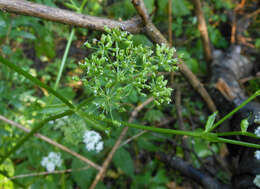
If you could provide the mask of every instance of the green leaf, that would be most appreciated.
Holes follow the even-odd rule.
[[[153,44],[145,35],[137,34],[138,35],[134,35],[132,40],[133,40],[134,45],[137,46],[143,44],[141,45],[152,47],[153,45]]]
[[[35,40],[36,38],[33,34],[25,31],[19,31],[15,30],[11,32],[11,38],[22,37],[26,39],[30,39]]]
[[[190,3],[184,0],[173,0],[172,5],[172,12],[174,16],[184,16],[190,14],[190,10],[189,10],[187,5],[191,4]]]
[[[248,118],[246,118],[242,120],[240,125],[242,133],[243,132],[247,132],[248,127],[249,125]]]
[[[159,184],[157,185],[161,184],[165,184],[169,181],[166,175],[165,170],[161,169],[160,168],[156,175],[152,178],[153,184]]]
[[[122,148],[120,148],[115,154],[113,158],[113,162],[117,168],[121,169],[126,175],[133,177],[134,175],[134,165],[133,161],[129,152]]]
[[[159,146],[154,145],[153,143],[146,138],[144,137],[140,137],[137,141],[138,146],[142,149],[144,149],[151,152],[154,152],[159,150]]]
[[[210,131],[214,123],[218,112],[214,112],[213,114],[209,116],[205,127],[205,132],[206,132]]]
[[[95,176],[96,170],[92,168],[90,168],[86,170],[77,171],[73,171],[72,173],[72,177],[73,179],[77,184],[80,188],[88,188],[90,186],[91,182]],[[84,163],[75,159],[73,159],[72,163],[72,167],[73,169],[77,169],[88,166]]]
[[[152,109],[148,111],[145,113],[144,119],[151,122],[158,121],[160,121],[164,116],[164,114],[159,110]]]
[[[256,48],[260,49],[260,38],[257,38],[255,42],[255,44]]]

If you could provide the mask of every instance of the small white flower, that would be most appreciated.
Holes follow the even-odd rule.
[[[55,169],[55,164],[50,162],[49,161],[46,165],[46,168],[48,172],[53,172]]]
[[[254,121],[256,124],[260,124],[260,113],[257,113],[259,114],[255,116]]]
[[[260,126],[258,126],[257,129],[256,128],[254,133],[259,137],[260,137]]]
[[[257,187],[260,187],[260,175],[258,175],[260,174],[256,175],[255,180],[254,178],[253,182]]]
[[[56,166],[59,167],[60,167],[62,162],[60,154],[54,152],[50,152],[48,156],[47,157],[43,157],[42,162],[41,160],[41,165],[46,168],[48,172],[50,172],[54,171]]]
[[[93,151],[100,152],[102,149],[103,151],[103,143],[102,138],[99,133],[98,133],[94,131],[87,131],[85,133],[84,132],[83,141],[86,145],[86,149],[89,151]]]
[[[99,152],[103,150],[103,141],[99,142],[96,146],[96,151]]]
[[[258,151],[255,151],[255,158],[258,160],[260,160],[260,150],[256,150]]]

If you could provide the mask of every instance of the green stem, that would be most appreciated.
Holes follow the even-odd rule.
[[[154,132],[166,134],[182,135],[186,136],[199,137],[204,138],[202,137],[206,134],[203,132],[186,131],[170,129],[152,127],[150,126],[145,126],[137,124],[130,123],[122,121],[115,121],[105,118],[100,118],[99,116],[87,115],[89,116],[100,121],[103,121],[109,123],[113,125],[117,125],[119,124],[130,127],[144,130],[148,130]],[[207,136],[210,137],[216,142],[221,142],[233,144],[243,146],[255,148],[260,148],[260,145],[246,142],[239,141],[227,139],[219,137],[218,136],[216,133],[209,133],[211,134]],[[231,132],[225,132],[227,133],[220,133],[220,135],[223,134],[223,135],[227,134],[231,134]],[[251,134],[249,133],[244,134],[250,136],[251,136]],[[241,134],[242,132],[238,133],[235,134]],[[232,133],[236,133],[234,132],[232,132]],[[252,135],[253,138],[254,136]]]
[[[101,118],[100,116],[96,116],[87,114],[85,115],[91,118],[89,119],[93,119],[109,123],[110,124],[118,126],[118,124],[134,128],[145,130],[147,130],[159,133],[169,134],[182,135],[189,136],[198,137],[202,135],[202,132],[185,131],[181,130],[167,129],[163,128],[159,128],[151,126],[147,126],[131,123],[123,121],[112,120],[107,118]]]
[[[215,128],[221,124],[230,117],[238,111],[247,104],[259,95],[260,95],[260,91],[259,89],[256,93],[251,96],[237,107],[232,111],[225,116],[220,120],[211,127],[213,128],[210,128],[208,132],[210,132],[215,129]]]
[[[55,90],[44,83],[41,82],[41,81],[34,77],[30,74],[20,68],[14,64],[10,62],[1,56],[0,57],[0,62],[2,63],[11,69],[15,71],[19,74],[22,75],[38,86],[39,86],[45,89],[50,93],[52,94],[63,102],[68,106],[73,109],[74,109],[74,105],[71,104],[67,99],[57,92]]]
[[[82,13],[85,6],[87,2],[87,0],[84,0],[81,5],[79,11],[79,13]]]
[[[239,135],[246,136],[254,138],[260,139],[260,137],[259,137],[256,135],[252,133],[246,132],[236,131],[232,131],[234,132],[228,132],[214,133],[218,136],[232,136],[237,135],[235,136]]]
[[[217,140],[218,138],[218,142],[227,143],[237,145],[248,147],[252,148],[256,148],[260,149],[260,145],[259,144],[255,144],[246,142],[242,142],[240,141],[227,139],[218,137]]]
[[[21,139],[20,140],[8,153],[4,156],[3,157],[0,161],[0,165],[12,154],[20,148],[27,140],[37,132],[48,122],[52,120],[55,120],[63,117],[69,115],[73,114],[74,112],[70,110],[67,111],[62,113],[54,116],[51,116],[45,119],[39,123],[26,135]]]
[[[64,54],[62,60],[58,75],[55,83],[54,89],[56,90],[58,87],[62,74],[67,58],[70,47],[75,33],[75,28],[72,28],[69,39],[66,46]]]

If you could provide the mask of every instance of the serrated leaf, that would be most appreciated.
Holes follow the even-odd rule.
[[[205,127],[205,132],[211,131],[210,130],[214,124],[217,114],[217,112],[215,112],[209,116]]]
[[[72,177],[75,182],[76,182],[79,187],[84,188],[88,188],[88,187],[91,183],[91,182],[95,175],[96,171],[95,169],[91,168],[90,168],[86,170],[76,171],[72,172]],[[86,166],[87,165],[79,161],[74,159],[72,162],[72,168],[75,169],[81,168]]]
[[[243,132],[247,132],[248,127],[249,125],[248,118],[246,118],[242,120],[240,125],[242,133]]]
[[[121,169],[125,174],[130,176],[133,177],[134,175],[134,165],[133,161],[129,152],[122,148],[120,148],[115,154],[113,158],[113,162],[117,168]]]

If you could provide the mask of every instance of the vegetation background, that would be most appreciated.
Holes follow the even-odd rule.
[[[67,147],[81,156],[77,157],[60,149],[55,145],[51,145],[33,136],[0,165],[0,188],[17,188],[21,187],[40,188],[89,188],[98,172],[97,168],[91,167],[81,160],[82,156],[97,164],[101,165],[116,142],[122,131],[123,127],[109,127],[108,122],[105,126],[110,129],[105,132],[95,127],[101,122],[81,118],[85,116],[69,115],[48,123],[40,130],[41,134]],[[0,11],[0,54],[6,59],[49,86],[55,89],[66,98],[74,102],[79,103],[90,97],[91,93],[82,80],[84,76],[84,70],[79,65],[84,63],[85,57],[89,57],[94,50],[86,47],[86,41],[92,42],[101,38],[103,32],[82,28],[73,27],[33,17],[23,16]],[[210,175],[224,183],[230,183],[231,174],[224,162],[227,155],[226,145],[222,143],[213,143],[198,137],[185,137],[167,134],[149,132],[133,128],[129,128],[127,135],[114,155],[102,182],[99,182],[96,188],[200,188],[194,180],[182,176],[178,171],[171,169],[159,157],[158,152],[163,152],[184,159],[199,170]],[[158,70],[168,81],[167,86],[173,88],[171,95],[171,104],[163,103],[159,105],[149,100],[149,96],[143,96],[136,90],[132,90],[124,100],[120,101],[120,105],[116,102],[99,99],[85,107],[84,111],[101,114],[113,120],[128,121],[136,107],[146,104],[139,113],[132,118],[131,122],[144,125],[152,125],[163,128],[187,130],[195,132],[203,131],[210,113],[202,99],[192,88],[184,77],[177,71],[171,74],[165,71]],[[210,74],[207,70],[202,41],[197,27],[198,23],[193,2],[186,0],[174,0],[169,4],[169,0],[143,0],[153,22],[172,43],[185,62],[192,71],[205,84]],[[33,129],[35,124],[47,117],[55,115],[68,111],[66,107],[45,88],[34,84],[27,78],[11,70],[4,65],[0,64],[0,115],[21,125],[28,129]],[[229,15],[241,2],[237,0],[202,0],[203,11],[207,24],[210,41],[215,49],[225,50],[231,45],[232,27]],[[84,14],[121,20],[127,20],[138,14],[130,0],[87,0],[84,6],[77,0],[31,0],[34,2],[53,7],[57,7],[83,13]],[[0,121],[0,156],[4,157],[20,140],[26,134],[19,129],[11,126],[6,122]],[[260,42],[260,23],[258,14],[244,34],[244,45],[254,49],[257,53],[247,54],[253,61],[259,60]],[[98,153],[94,151],[87,151],[83,141],[84,131],[93,128],[101,133],[104,144],[104,149]],[[58,152],[63,160],[61,166],[56,168],[57,172],[49,173],[41,164],[42,159],[52,152]],[[260,82],[259,76],[251,78],[242,84],[249,97],[259,89]],[[132,37],[134,47],[141,44],[146,48],[155,49],[154,43],[146,36],[141,34],[137,34]],[[260,4],[253,0],[246,3],[242,9],[242,14],[248,14]],[[96,108],[95,103],[103,105],[107,103],[107,107]],[[61,62],[65,62],[64,71],[60,72]],[[71,45],[66,52],[69,42]],[[169,25],[169,16],[172,20]],[[260,67],[256,65],[255,71]]]

